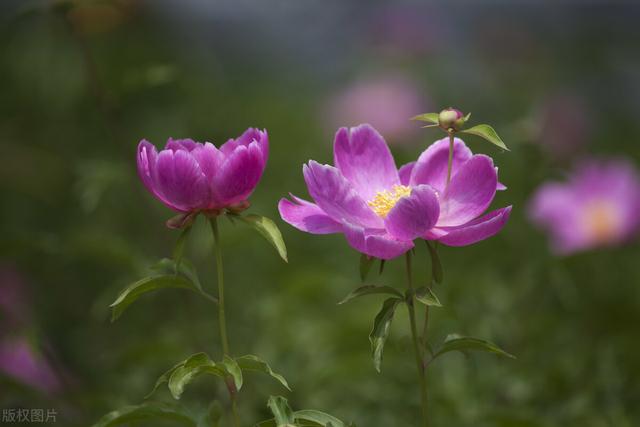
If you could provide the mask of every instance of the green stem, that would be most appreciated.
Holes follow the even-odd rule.
[[[428,401],[427,396],[427,391],[426,374],[423,362],[423,354],[419,340],[417,331],[415,311],[414,302],[415,304],[415,293],[412,280],[412,264],[411,253],[410,251],[406,253],[406,264],[407,280],[410,298],[408,298],[407,303],[409,314],[412,338],[417,367],[419,375],[423,426],[428,427],[427,408]]]
[[[221,246],[221,242],[218,228],[217,217],[211,217],[210,222],[214,240],[214,250],[216,262],[218,293],[218,316],[221,342],[224,356],[230,356],[227,333],[225,311],[224,286],[224,277],[222,255]],[[240,426],[237,410],[236,397],[236,389],[228,387],[235,427]]]
[[[447,170],[447,178],[445,186],[445,193],[447,189],[451,179],[452,167],[454,148],[454,133],[451,129],[449,132],[448,130],[449,140],[449,150]]]

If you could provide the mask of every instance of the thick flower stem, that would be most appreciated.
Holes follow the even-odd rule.
[[[406,264],[407,280],[410,298],[408,298],[407,303],[409,314],[412,338],[413,342],[417,368],[419,376],[421,400],[422,414],[423,421],[422,424],[424,427],[428,427],[427,408],[427,388],[425,368],[423,362],[423,352],[419,340],[417,331],[415,311],[415,294],[412,279],[412,266],[411,251],[406,252]]]
[[[210,222],[214,240],[214,250],[216,262],[218,293],[218,316],[221,342],[224,356],[230,356],[226,325],[224,290],[224,280],[223,267],[220,236],[218,228],[217,217],[211,217]],[[236,391],[234,387],[228,387],[231,401],[231,405],[234,422],[235,427],[240,427],[236,401]]]
[[[454,133],[453,129],[448,131],[449,139],[449,151],[448,156],[447,173],[447,177],[445,187],[445,191],[447,189],[451,179],[452,167],[454,148]]]

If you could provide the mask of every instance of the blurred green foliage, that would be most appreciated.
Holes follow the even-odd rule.
[[[468,359],[454,352],[435,361],[428,374],[433,425],[520,427],[524,426],[629,427],[640,424],[640,276],[638,243],[559,259],[549,253],[545,239],[525,220],[528,195],[544,180],[557,177],[579,157],[592,154],[640,157],[638,77],[636,5],[523,4],[453,3],[446,14],[435,6],[416,8],[425,28],[438,27],[430,50],[403,54],[381,52],[367,37],[372,11],[392,12],[389,4],[374,1],[366,10],[357,2],[278,2],[269,8],[256,2],[33,2],[3,3],[0,38],[0,148],[3,156],[0,171],[0,258],[26,276],[33,305],[33,334],[65,373],[65,389],[50,396],[6,379],[0,389],[0,407],[57,408],[60,426],[87,426],[112,409],[141,402],[161,373],[197,351],[220,355],[215,307],[191,292],[169,289],[144,296],[112,324],[108,307],[123,287],[144,276],[145,269],[170,253],[180,233],[163,226],[172,213],[148,194],[135,175],[135,146],[144,137],[159,146],[170,136],[222,143],[250,126],[268,128],[272,149],[266,173],[252,198],[251,212],[277,220],[289,249],[289,264],[282,263],[270,245],[245,226],[222,222],[231,348],[234,354],[258,354],[287,379],[294,392],[286,395],[294,408],[317,408],[362,426],[415,425],[420,406],[405,309],[397,311],[379,375],[373,368],[367,336],[380,303],[373,296],[338,306],[338,302],[359,285],[359,257],[340,236],[311,236],[295,230],[278,220],[276,203],[289,192],[306,197],[300,166],[310,158],[330,163],[332,132],[322,120],[322,108],[330,94],[362,76],[396,69],[413,76],[437,107],[454,106],[495,127],[512,151],[504,154],[474,138],[471,149],[491,154],[500,168],[500,180],[510,188],[498,194],[495,206],[515,205],[510,222],[500,235],[469,248],[441,248],[445,282],[435,290],[444,308],[432,308],[431,337],[441,342],[450,332],[489,339],[517,357],[517,361],[480,353]],[[546,97],[565,92],[578,94],[595,118],[582,148],[560,158],[546,148],[536,110]],[[205,291],[215,293],[211,235],[204,220],[195,224],[184,253],[196,266]],[[267,378],[256,375],[246,382],[239,405],[244,424],[270,418],[265,397],[284,391]],[[223,385],[203,378],[186,391],[182,400],[205,409],[214,397],[227,402]],[[441,134],[428,128],[403,145],[391,140],[398,164],[412,160]],[[388,263],[378,283],[404,289],[402,260]],[[427,247],[419,245],[415,261],[417,286],[425,284],[431,267]],[[165,389],[156,398],[172,401]],[[396,7],[418,7],[400,1]]]

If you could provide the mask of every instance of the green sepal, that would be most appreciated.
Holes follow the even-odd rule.
[[[427,122],[438,125],[439,123],[439,113],[425,113],[412,117],[411,120],[414,120]]]
[[[391,286],[369,285],[364,285],[357,288],[346,296],[343,300],[341,300],[338,304],[343,304],[351,300],[365,295],[378,294],[385,294],[394,296],[402,298],[403,294],[399,291]]]
[[[507,151],[510,151],[494,129],[490,125],[484,124],[480,124],[467,129],[461,130],[460,132],[478,136],[499,147]]]

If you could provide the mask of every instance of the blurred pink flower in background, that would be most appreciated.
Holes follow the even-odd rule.
[[[330,100],[327,106],[328,127],[332,129],[343,126],[353,126],[363,123],[369,123],[388,138],[391,143],[405,142],[415,136],[421,127],[421,123],[409,120],[420,112],[429,110],[431,103],[425,98],[424,91],[413,81],[407,77],[396,75],[387,75],[359,80],[352,85],[339,91],[337,95]]]
[[[19,382],[34,388],[42,392],[51,393],[59,390],[61,384],[58,376],[50,364],[40,352],[29,341],[26,337],[17,337],[13,338],[6,338],[0,341],[0,373],[5,375]]]
[[[550,234],[552,250],[559,254],[567,254],[598,247],[618,245],[636,236],[640,225],[640,178],[635,168],[627,160],[590,160],[580,165],[565,183],[553,182],[543,184],[534,195],[530,203],[529,212],[532,221]]]
[[[61,379],[45,356],[39,351],[36,343],[27,338],[28,332],[32,327],[32,319],[26,281],[19,271],[10,265],[0,264],[0,376],[4,375],[16,381],[45,393],[53,393],[61,388]]]
[[[557,156],[562,157],[573,154],[587,144],[591,130],[591,113],[585,101],[577,95],[568,93],[562,93],[549,96],[541,103],[535,116],[536,128],[536,134],[534,138],[551,153]]]

